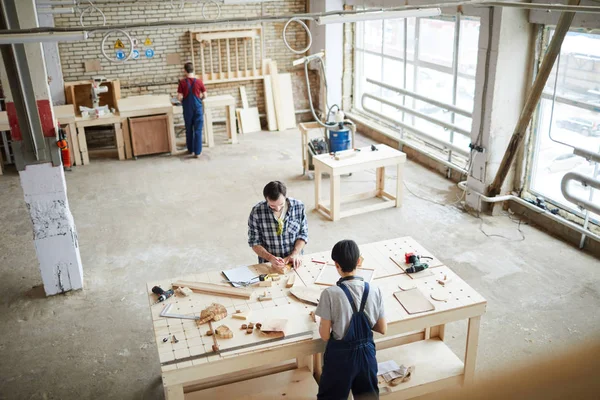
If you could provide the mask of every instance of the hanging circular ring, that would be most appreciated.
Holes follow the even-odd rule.
[[[127,61],[131,56],[133,54],[134,44],[133,40],[129,34],[123,30],[119,29],[115,29],[107,32],[104,36],[101,43],[101,50],[102,54],[108,61],[118,63],[122,63]],[[129,41],[130,45],[129,53],[127,55],[123,60],[119,60],[114,58],[110,58],[106,53],[105,48],[105,44],[108,37],[114,32],[121,33],[126,36]]]
[[[215,20],[216,20],[220,18],[221,14],[221,8],[219,3],[215,0],[208,0],[203,3],[201,11],[202,15],[202,16],[205,20],[209,20],[210,19],[206,17],[205,13],[205,9],[208,3],[209,4],[214,4],[217,8],[217,17],[212,19]]]
[[[293,16],[285,25],[283,31],[283,39],[284,43],[289,50],[296,54],[304,54],[309,50],[312,45],[312,35],[306,23],[299,18]],[[308,37],[308,45],[303,49],[298,50],[291,47],[286,38],[286,34],[288,27],[292,22],[296,22],[300,24],[306,32]]]
[[[86,12],[90,11],[90,15],[91,17],[92,13],[96,11],[100,13],[103,19],[103,23],[102,26],[106,26],[106,17],[104,13],[95,5],[94,5],[92,1],[88,0],[89,6],[88,6],[80,11],[79,20],[80,25],[83,27],[87,26],[83,23],[84,17],[84,16]],[[80,10],[79,2],[76,7]]]
[[[180,0],[180,5],[177,7],[179,10],[183,10],[185,5],[185,0]],[[170,4],[171,8],[175,8],[174,4],[174,0],[170,0]]]

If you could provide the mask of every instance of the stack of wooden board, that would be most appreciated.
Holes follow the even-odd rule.
[[[292,86],[291,75],[288,73],[279,74],[277,68],[277,62],[265,58],[263,68],[264,76],[265,105],[267,117],[267,123],[269,131],[279,130],[280,131],[296,127],[296,123],[294,103],[294,98]]]
[[[259,115],[257,107],[249,107],[249,105],[246,93],[245,87],[241,85],[240,90],[240,94],[242,102],[243,108],[236,109],[236,113],[239,127],[240,133],[244,134],[247,133],[257,132],[261,130]]]

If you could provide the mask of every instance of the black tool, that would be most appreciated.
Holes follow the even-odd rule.
[[[158,298],[156,303],[162,302],[171,297],[174,293],[175,292],[171,289],[166,291],[159,287],[159,286],[155,286],[152,288],[152,292],[158,295]]]
[[[373,143],[371,146],[371,151],[377,151],[379,150]]]
[[[410,263],[412,265],[404,271],[407,273],[415,273],[420,272],[430,267],[428,263],[421,262],[421,256],[417,254],[413,253],[405,253],[405,259],[406,263]],[[432,257],[423,256],[423,258],[427,258],[432,259]]]

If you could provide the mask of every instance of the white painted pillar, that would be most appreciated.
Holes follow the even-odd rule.
[[[22,188],[33,226],[33,238],[44,288],[47,295],[52,295],[76,289],[83,289],[83,272],[76,230],[73,217],[70,211],[67,195],[64,172],[62,167],[53,167],[51,163],[27,165],[24,171],[19,171]]]
[[[493,18],[490,31],[487,17],[481,19],[478,64],[476,76],[475,102],[471,142],[475,144],[480,136],[480,142],[485,151],[481,153],[475,153],[472,170],[467,180],[468,189],[486,194],[486,189],[493,181],[522,110],[526,94],[530,84],[528,80],[531,57],[531,40],[533,33],[533,27],[527,20],[527,10],[497,7],[493,12]],[[468,206],[481,211],[483,206],[478,195],[467,193],[466,199]],[[503,188],[503,194],[513,191],[514,167]],[[487,67],[487,85],[485,80]]]
[[[47,296],[83,288],[83,272],[74,220],[69,208],[64,172],[62,165],[53,166],[52,159],[59,155],[56,144],[55,121],[47,78],[47,72],[41,43],[25,43],[26,62],[20,73],[27,76],[29,85],[33,88],[37,109],[30,110],[31,114],[38,112],[43,132],[36,133],[45,140],[37,144],[46,146],[46,151],[37,154],[22,144],[31,134],[29,129],[21,129],[17,115],[19,108],[15,106],[13,88],[16,77],[7,75],[5,61],[0,56],[0,76],[5,95],[15,154],[20,160],[17,164],[25,199],[33,226],[33,238],[44,288]],[[18,22],[21,29],[38,27],[38,23],[33,0],[20,0],[15,3]],[[19,93],[23,93],[23,87],[19,86]]]
[[[64,89],[64,80],[61,65],[58,44],[57,42],[43,42],[43,48],[44,58],[46,65],[51,96],[54,105],[61,105],[66,104]],[[38,18],[40,26],[45,27],[54,27],[54,18],[53,14],[39,14]]]

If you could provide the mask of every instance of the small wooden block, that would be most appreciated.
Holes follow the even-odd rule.
[[[208,330],[206,333],[206,336],[211,336],[215,333],[211,330]]]
[[[101,70],[101,61],[98,59],[94,60],[84,61],[84,66],[85,72],[96,72]]]
[[[273,276],[272,279],[272,281],[279,281],[281,277],[279,276]]]
[[[251,334],[253,333],[253,329],[249,328],[247,329],[246,330],[246,334]]]
[[[259,301],[263,301],[272,300],[272,294],[270,292],[266,292],[262,295],[259,295],[258,298]]]
[[[292,288],[295,282],[295,275],[290,275],[288,279],[286,284],[286,288]]]
[[[241,312],[237,312],[237,313],[232,315],[232,318],[237,319],[244,320],[248,320],[252,312],[249,308],[248,310]]]
[[[245,324],[242,324],[240,329],[244,330],[248,328],[249,327]]]
[[[253,323],[249,323],[248,326],[248,328],[253,329],[254,328],[254,324]]]
[[[273,281],[269,280],[267,281],[263,281],[259,282],[259,287],[272,287]]]
[[[260,330],[262,326],[262,324],[260,323],[256,323],[256,329]]]

